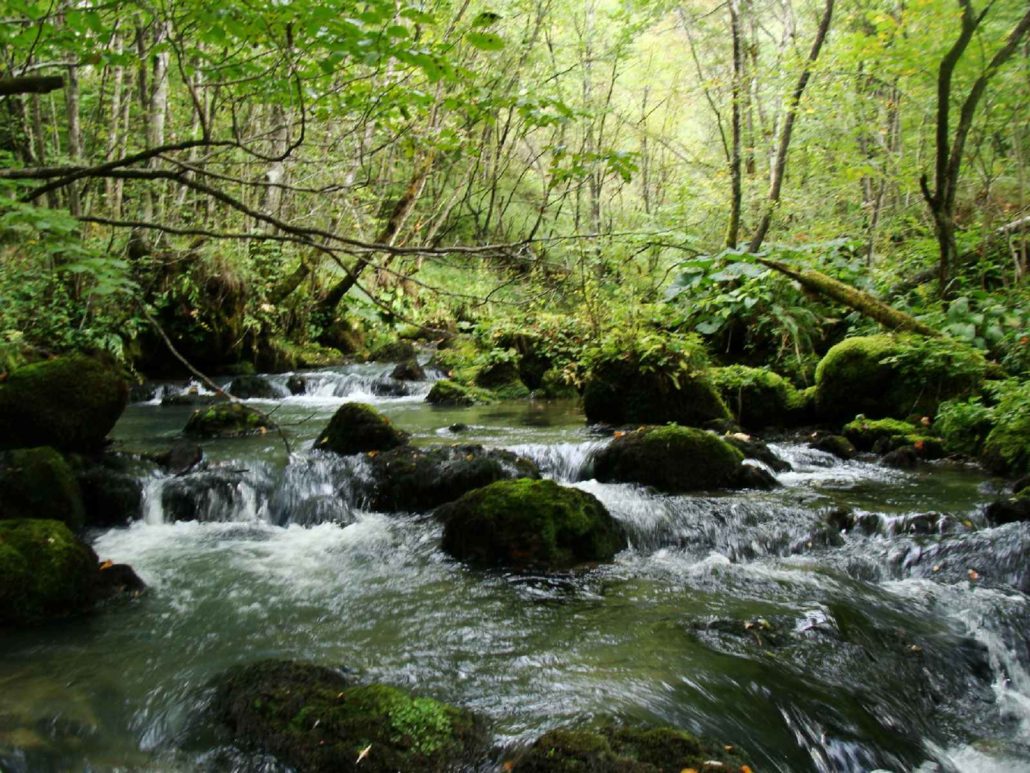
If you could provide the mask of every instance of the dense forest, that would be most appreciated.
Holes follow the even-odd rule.
[[[6,0],[0,16],[0,646],[0,770],[503,770],[507,771],[1018,770],[1030,764],[1030,574],[1030,13],[1024,0],[557,0],[167,3]]]

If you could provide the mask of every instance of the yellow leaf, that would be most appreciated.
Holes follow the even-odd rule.
[[[113,566],[113,561],[109,560],[105,560],[100,564],[99,568],[101,571],[109,569]]]

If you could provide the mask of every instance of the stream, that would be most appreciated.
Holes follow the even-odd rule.
[[[545,730],[602,716],[668,723],[736,745],[756,771],[1030,771],[1030,577],[1030,523],[988,528],[981,513],[997,488],[981,471],[939,463],[905,473],[865,461],[844,462],[794,441],[772,445],[793,466],[776,490],[671,496],[590,480],[590,453],[608,441],[591,433],[574,401],[523,401],[469,408],[437,408],[424,403],[428,382],[383,388],[391,366],[367,364],[306,373],[307,394],[290,396],[286,374],[269,377],[281,397],[251,401],[289,429],[292,455],[275,433],[204,443],[208,470],[176,478],[145,469],[145,517],[131,526],[92,534],[99,558],[131,564],[150,589],[139,601],[114,605],[88,618],[7,634],[0,663],[0,771],[109,771],[278,770],[273,763],[224,747],[203,720],[210,679],[230,666],[275,656],[346,668],[363,680],[397,684],[487,715],[498,747],[531,741]],[[438,550],[441,528],[425,513],[370,513],[348,483],[366,473],[364,461],[310,450],[314,439],[341,403],[354,400],[373,403],[420,445],[461,442],[507,448],[536,460],[546,476],[595,494],[626,528],[632,545],[609,564],[556,577],[467,570]],[[193,409],[160,405],[160,390],[152,401],[130,405],[113,432],[117,450],[137,452],[168,448]],[[856,525],[844,533],[825,523],[828,512],[851,508]]]

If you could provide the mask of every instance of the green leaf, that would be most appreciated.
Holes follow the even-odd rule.
[[[498,51],[503,49],[505,45],[504,40],[499,36],[493,33],[475,32],[470,32],[466,34],[466,40],[474,47],[480,50],[487,51]]]

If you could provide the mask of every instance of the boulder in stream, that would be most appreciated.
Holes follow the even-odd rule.
[[[626,536],[622,527],[593,495],[573,488],[563,487],[550,480],[519,479],[497,482],[464,495],[460,499],[437,508],[434,516],[444,524],[442,550],[458,559],[478,567],[505,567],[521,570],[566,570],[588,562],[609,561],[626,546]]]
[[[424,380],[426,376],[424,370],[414,357],[397,364],[390,374],[390,378],[400,381],[419,381]]]
[[[116,454],[106,454],[99,459],[78,459],[76,474],[85,507],[87,525],[105,527],[122,525],[142,517],[143,489],[140,474],[140,461],[126,455]]]
[[[371,406],[363,403],[346,403],[339,408],[315,442],[314,448],[328,450],[343,455],[387,451],[407,444],[409,435],[398,429],[384,416]]]
[[[416,358],[417,353],[413,344],[409,341],[403,341],[399,340],[394,342],[386,344],[375,349],[369,357],[369,361],[382,362],[394,362],[396,363],[405,362]]]
[[[138,592],[144,587],[131,569],[123,565],[99,564],[96,555],[89,546],[74,536],[65,524],[53,520],[20,519],[0,521],[0,626],[34,624],[87,611],[99,601],[123,591]]]
[[[748,769],[730,746],[700,739],[685,731],[668,726],[640,727],[612,723],[586,728],[560,728],[547,732],[528,748],[516,754],[505,769],[520,773],[663,773],[692,770],[701,773],[734,773]]]
[[[0,519],[30,519],[37,518],[61,521],[74,530],[81,529],[85,521],[85,509],[81,489],[73,471],[62,455],[51,447],[41,447],[0,452]]]
[[[493,394],[481,388],[465,386],[446,378],[435,383],[426,398],[426,402],[440,406],[470,406],[489,403],[493,401]]]
[[[102,447],[107,436],[127,404],[129,386],[115,365],[84,355],[69,355],[27,365],[13,371],[0,387],[0,449],[51,446],[62,451],[93,451]]]
[[[857,450],[853,444],[844,436],[830,434],[818,433],[813,436],[809,442],[810,447],[836,457],[843,460],[850,460],[856,455]]]
[[[627,482],[648,485],[665,492],[675,493],[722,488],[736,488],[742,485],[742,453],[712,433],[698,429],[671,424],[660,427],[646,427],[630,432],[618,433],[611,443],[597,453],[594,462],[594,475],[600,482]]]
[[[237,402],[228,402],[212,405],[204,409],[197,410],[192,413],[183,431],[186,436],[203,438],[236,437],[257,433],[267,432],[272,426],[268,419],[261,413],[252,408]]]
[[[228,388],[228,393],[239,399],[271,399],[277,397],[277,392],[270,382],[266,378],[256,375],[241,375],[235,377]]]
[[[1023,489],[1011,497],[997,500],[989,504],[985,511],[985,518],[991,526],[998,526],[1016,522],[1030,522],[1030,491]]]
[[[745,427],[756,429],[772,426],[786,426],[793,423],[795,409],[799,402],[797,390],[790,382],[771,370],[740,365],[714,368],[710,371],[712,381],[737,422]]]
[[[476,763],[486,753],[485,725],[473,712],[383,684],[359,685],[335,670],[301,662],[268,660],[233,668],[216,680],[212,711],[217,721],[231,735],[232,742],[244,748],[274,755],[279,761],[303,773],[392,773],[396,771],[449,771]]]
[[[499,449],[487,449],[479,445],[457,445],[427,448],[401,447],[375,456],[371,461],[373,488],[370,497],[374,509],[384,511],[425,511],[454,500],[471,491],[501,480],[524,478],[538,479],[541,475],[535,463],[510,451]]]

